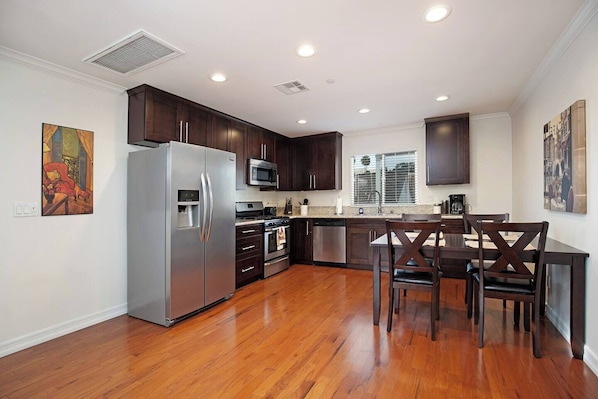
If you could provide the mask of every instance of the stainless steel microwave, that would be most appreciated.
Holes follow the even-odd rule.
[[[249,185],[260,186],[271,186],[276,187],[278,178],[277,165],[274,163],[262,160],[249,158],[248,161],[248,177],[247,182]]]

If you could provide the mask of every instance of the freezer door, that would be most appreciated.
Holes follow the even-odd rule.
[[[170,142],[170,154],[167,164],[169,180],[167,182],[167,219],[170,229],[170,241],[167,245],[167,270],[166,274],[167,298],[167,319],[173,320],[199,309],[205,306],[205,279],[204,247],[200,240],[200,232],[203,220],[199,215],[203,215],[203,210],[206,205],[200,200],[198,212],[198,217],[194,219],[190,226],[179,227],[179,211],[184,208],[179,202],[179,190],[201,190],[201,176],[205,171],[205,149],[198,146],[175,142]]]
[[[208,185],[209,206],[205,247],[205,277],[206,281],[205,294],[206,306],[233,294],[235,289],[235,200],[236,174],[235,170],[236,158],[234,153],[214,149],[206,148],[206,174]]]

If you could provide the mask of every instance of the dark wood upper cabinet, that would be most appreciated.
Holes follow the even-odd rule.
[[[459,114],[425,119],[426,131],[426,185],[461,184],[470,183],[469,129],[469,113]]]
[[[293,172],[293,158],[291,140],[288,138],[281,135],[277,135],[276,142],[275,161],[278,168],[278,180],[277,189],[283,191],[288,191],[293,190],[292,178]]]
[[[248,126],[244,123],[236,121],[231,121],[228,133],[228,145],[227,147],[228,151],[236,153],[236,190],[246,189],[247,164],[246,159],[247,159],[246,152],[246,139]]]
[[[194,144],[205,145],[208,125],[208,118],[209,112],[205,109],[195,105],[191,102],[147,85],[144,85],[128,90],[129,100],[128,127],[128,144],[133,144],[156,147],[161,143],[172,141],[188,142]]]
[[[246,189],[247,158],[255,158],[277,163],[279,176],[277,189],[287,191],[314,190],[338,190],[342,188],[341,174],[342,134],[334,132],[292,139],[286,137],[204,106],[145,84],[129,90],[128,143],[152,147],[172,141],[179,141],[234,152],[236,156],[236,189]]]
[[[210,127],[208,131],[207,146],[213,148],[224,150],[228,150],[229,129],[231,122],[229,118],[223,115],[212,113],[210,116]]]
[[[262,128],[255,126],[250,126],[248,131],[247,144],[247,157],[249,158],[262,159],[271,162],[275,162],[276,140],[277,135],[274,133]]]
[[[335,132],[334,132],[298,138],[293,140],[294,165],[293,168],[293,184],[294,190],[338,190],[342,189],[342,134]]]
[[[192,104],[188,104],[184,107],[181,119],[181,124],[182,132],[181,136],[185,142],[198,145],[207,146],[207,137],[209,118],[209,112],[206,110]]]

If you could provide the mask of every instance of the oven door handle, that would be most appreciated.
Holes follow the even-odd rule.
[[[267,233],[272,233],[274,230],[279,228],[282,227],[286,230],[290,228],[290,226],[286,225],[285,226],[273,227],[271,227],[265,228],[264,232]]]

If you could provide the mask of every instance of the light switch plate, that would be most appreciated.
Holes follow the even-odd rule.
[[[13,202],[13,217],[28,217],[39,216],[39,202]]]

